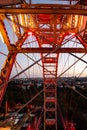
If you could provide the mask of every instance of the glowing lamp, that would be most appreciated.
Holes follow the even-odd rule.
[[[29,36],[32,36],[33,34],[30,30],[28,33]]]
[[[0,37],[3,43],[4,43],[4,39],[2,33],[0,31]]]
[[[75,34],[75,32],[70,32],[70,35],[74,36]]]

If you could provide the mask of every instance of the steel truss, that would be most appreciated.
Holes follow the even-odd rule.
[[[4,97],[11,72],[16,59],[16,55],[19,53],[41,53],[43,69],[44,89],[44,130],[57,130],[57,100],[57,75],[58,61],[59,53],[87,53],[87,7],[79,5],[64,5],[36,4],[28,4],[22,3],[22,4],[15,6],[17,5],[11,6],[5,6],[2,8],[0,8],[0,32],[3,38],[8,50],[8,54],[4,64],[1,70],[0,77],[0,106]],[[83,48],[65,48],[61,47],[65,37],[71,35],[69,34],[74,34],[76,38],[80,41],[80,44],[82,44]],[[31,31],[36,38],[39,46],[38,48],[23,48],[22,45],[29,35],[28,36],[28,31]],[[10,39],[8,32],[4,23],[4,20],[9,20],[12,24],[12,28],[13,26],[15,34],[17,37],[17,42],[13,44],[11,44]],[[81,29],[82,19],[85,19],[84,25],[82,33],[78,33]],[[57,49],[55,48],[58,47]]]
[[[44,130],[49,130],[53,129],[57,130],[57,74],[58,58],[58,54],[56,53],[53,57],[52,54],[48,54],[50,55],[48,56],[44,58],[43,57],[42,63],[43,61],[43,70],[44,86]]]

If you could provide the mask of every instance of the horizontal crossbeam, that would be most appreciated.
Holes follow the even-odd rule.
[[[18,50],[14,49],[16,50],[11,50],[11,47],[9,51],[11,52],[9,53],[51,53],[49,52],[56,53],[87,53],[87,49],[83,48],[59,48],[55,49],[51,48],[21,48]]]
[[[87,15],[87,9],[80,9],[68,8],[70,9],[64,8],[66,9],[58,8],[51,8],[53,9],[49,8],[1,8],[0,10],[0,14],[7,14],[5,13],[12,14],[72,14],[83,15]]]

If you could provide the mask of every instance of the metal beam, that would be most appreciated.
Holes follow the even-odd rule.
[[[55,50],[57,51],[54,52],[54,49],[52,48],[22,48],[18,50],[11,50],[11,47],[9,51],[11,52],[9,53],[50,53],[50,52],[55,53],[87,53],[87,49],[81,48],[59,48]]]
[[[64,9],[60,8],[51,8],[53,9],[49,8],[1,8],[0,10],[0,14],[72,14],[83,15],[87,15],[87,9],[81,9],[67,8]]]

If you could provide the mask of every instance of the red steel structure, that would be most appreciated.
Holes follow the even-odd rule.
[[[19,0],[14,2],[10,0],[6,0],[6,2],[0,2],[0,36],[1,34],[3,40],[6,45],[8,50],[8,54],[0,73],[0,106],[1,104],[6,91],[7,85],[10,80],[9,79],[12,69],[16,59],[16,55],[19,53],[41,53],[41,57],[43,70],[44,88],[44,130],[58,130],[57,123],[58,125],[57,116],[57,85],[57,79],[58,63],[59,53],[87,53],[86,48],[87,50],[87,3],[85,0],[81,1],[77,0],[62,0],[58,0],[56,4],[41,4],[31,3],[34,1],[26,1],[28,0],[23,1]],[[84,48],[65,48],[61,46],[67,42],[65,41],[64,41],[66,36],[70,36],[75,37],[79,40],[83,47]],[[11,45],[10,39],[11,39],[9,35],[8,36],[8,31],[6,27],[5,20],[7,20],[11,22],[14,31],[17,38],[17,39],[16,43],[12,44]],[[23,45],[25,41],[29,36],[29,35],[33,35],[36,39],[39,47],[27,48],[23,48]],[[67,122],[65,126],[65,130],[75,130],[75,126],[74,128],[72,121],[71,123]],[[31,32],[33,33],[28,33]]]

